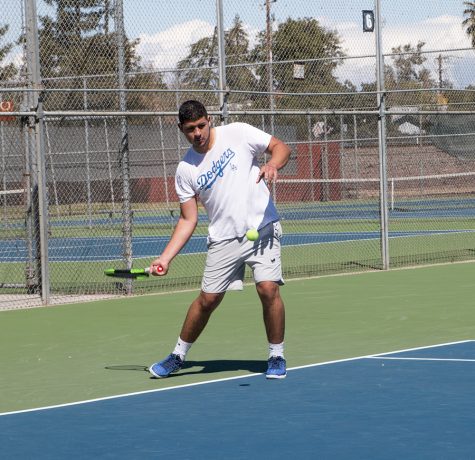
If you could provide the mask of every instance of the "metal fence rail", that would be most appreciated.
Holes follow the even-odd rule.
[[[380,27],[387,2],[374,1],[375,31],[367,34],[358,29],[352,36],[353,56],[344,49],[341,25],[349,13],[360,19],[367,2],[336,3],[331,16],[333,23],[320,22],[318,3],[307,5],[308,16],[287,10],[283,3],[264,1],[261,10],[255,0],[206,0],[198,18],[188,18],[180,4],[170,4],[166,13],[157,2],[117,0],[86,7],[78,0],[77,8],[61,10],[61,3],[30,0],[0,3],[5,13],[0,23],[0,140],[1,180],[0,203],[0,309],[199,286],[205,254],[206,218],[202,212],[197,230],[165,279],[120,283],[105,280],[101,272],[111,266],[146,266],[163,249],[180,213],[174,189],[174,171],[187,146],[176,124],[177,106],[189,97],[203,100],[209,107],[214,123],[248,122],[279,137],[292,147],[292,155],[272,193],[282,216],[284,269],[286,278],[475,258],[474,204],[475,200],[475,94],[467,68],[450,66],[458,58],[466,58],[472,48],[424,49],[424,43],[391,43],[391,52],[382,53],[386,34]],[[149,33],[148,18],[160,14],[167,32],[195,35],[187,44],[163,54],[153,49],[164,38]],[[250,34],[248,9],[257,8],[263,18],[259,27]],[[385,15],[387,25],[399,18]],[[360,73],[360,81],[352,81],[352,73]],[[138,15],[142,7],[148,11],[148,17]]]

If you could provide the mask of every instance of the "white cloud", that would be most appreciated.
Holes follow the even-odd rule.
[[[256,46],[257,42],[257,37],[260,30],[260,29],[251,26],[247,24],[243,24],[243,27],[248,36],[249,42],[249,46],[250,48],[254,48]]]
[[[444,62],[444,78],[450,79],[455,85],[464,87],[471,83],[475,84],[473,73],[467,69],[473,68],[474,50],[454,52],[450,50],[471,47],[470,40],[462,27],[460,17],[446,15],[427,19],[419,22],[394,25],[384,21],[382,32],[383,53],[391,53],[391,48],[410,43],[414,47],[419,41],[426,42],[423,51],[440,50],[442,55],[448,57]],[[199,19],[179,24],[153,35],[141,34],[138,51],[145,63],[149,63],[160,69],[173,69],[179,61],[189,53],[190,45],[202,38],[211,35],[214,30],[214,24]],[[361,24],[356,22],[335,23],[328,18],[321,17],[318,21],[328,29],[338,31],[342,39],[342,46],[347,56],[355,56],[375,55],[375,33],[362,33]],[[375,58],[346,59],[344,64],[337,69],[336,74],[340,81],[349,80],[358,85],[364,82],[372,82],[375,78]],[[432,71],[435,79],[437,70],[435,60],[437,54],[426,54],[427,59],[424,65]],[[248,33],[251,47],[255,45],[258,30],[245,23],[244,28]],[[459,69],[466,69],[461,73]]]
[[[14,48],[10,53],[10,54],[6,56],[4,62],[3,60],[3,64],[7,65],[11,63],[12,63],[18,68],[22,66],[23,62],[23,54],[22,50],[18,48]]]
[[[475,56],[475,51],[471,49],[466,51],[450,51],[456,49],[471,48],[471,42],[461,25],[461,21],[459,17],[445,15],[428,19],[417,23],[394,25],[384,23],[382,30],[382,38],[383,50],[385,54],[391,53],[391,48],[410,43],[414,47],[420,41],[425,43],[422,51],[439,51],[442,56],[446,57],[443,68],[445,73],[444,78],[449,79],[456,85],[464,87],[470,83],[475,83],[475,78],[470,78],[471,72],[459,72],[455,69],[466,68],[473,68],[473,60]],[[335,26],[342,38],[342,45],[347,55],[352,56],[375,55],[375,33],[363,33],[360,24],[354,23],[344,23]],[[350,59],[337,70],[336,74],[343,82],[346,78],[357,84],[374,81],[375,77],[375,66],[374,59]],[[431,70],[435,79],[437,70],[435,59],[438,53],[424,55],[427,59],[424,66]],[[385,59],[391,63],[390,58]]]
[[[149,63],[159,69],[173,69],[179,61],[185,57],[189,53],[191,45],[201,39],[212,35],[214,31],[214,25],[208,22],[200,20],[195,20],[179,24],[153,35],[143,34],[139,35],[140,43],[138,49],[139,54],[145,63]],[[257,35],[259,30],[247,24],[243,24],[244,29],[248,35],[251,48],[255,46],[257,42]]]
[[[202,20],[194,20],[180,24],[153,35],[143,34],[139,36],[140,42],[138,49],[138,53],[142,56],[144,62],[152,64],[155,68],[164,69],[174,68],[178,61],[184,58],[189,53],[190,45],[205,37],[213,35],[214,25]]]
[[[410,42],[415,44],[418,40],[426,43],[425,49],[448,49],[471,47],[469,38],[462,27],[460,18],[453,16],[439,16],[441,17],[430,18],[419,23],[411,24],[401,27],[390,27],[392,26],[383,27],[384,46],[385,52],[389,52],[391,47]]]

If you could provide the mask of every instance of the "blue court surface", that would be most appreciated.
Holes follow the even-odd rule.
[[[471,340],[323,363],[290,369],[285,380],[267,381],[262,374],[250,374],[240,377],[164,389],[166,381],[157,380],[157,390],[22,412],[0,414],[0,430],[2,459],[86,459],[109,458],[132,459],[155,458],[208,459],[475,459],[475,341]],[[137,373],[138,378],[149,378],[147,374]],[[179,373],[171,378],[180,379]]]
[[[101,261],[122,260],[123,254],[123,239],[119,237],[85,237],[81,238],[49,238],[49,258],[50,262],[91,261]],[[376,231],[366,232],[325,232],[285,234],[282,239],[282,246],[332,243],[348,241],[371,240],[380,238],[380,232]],[[152,236],[148,237],[132,237],[132,251],[135,258],[153,258],[158,254],[162,252],[169,240],[168,236]],[[0,262],[25,262],[28,257],[28,248],[25,240],[0,240]],[[422,230],[418,231],[399,231],[389,232],[389,237],[394,238],[470,233],[474,234],[473,230]],[[205,236],[193,236],[183,249],[180,254],[206,253],[207,248]]]
[[[388,211],[390,217],[394,219],[455,218],[469,218],[475,216],[475,199],[459,197],[453,199],[448,198],[409,200],[397,200]],[[296,202],[290,207],[279,207],[279,214],[283,220],[327,220],[331,219],[360,220],[364,219],[379,220],[380,216],[379,202],[375,201],[365,203],[353,203],[335,202],[322,205],[309,203],[299,206]],[[120,227],[123,222],[121,213],[109,211],[103,211],[89,218],[85,217],[81,218],[55,218],[53,210],[50,217],[50,226],[55,227],[86,227],[90,226],[99,227]],[[139,210],[132,213],[133,226],[142,225],[176,225],[179,213],[179,208],[173,210],[169,210],[170,214],[142,215]],[[20,229],[24,228],[24,222],[10,224],[10,228]],[[208,222],[207,216],[203,213],[198,216],[199,222]]]

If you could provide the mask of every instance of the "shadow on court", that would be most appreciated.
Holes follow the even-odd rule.
[[[211,361],[185,361],[183,368],[178,373],[169,375],[172,377],[177,377],[186,375],[203,374],[209,374],[232,371],[248,371],[252,373],[261,373],[265,372],[267,365],[266,361],[262,360],[215,360]],[[137,371],[148,372],[148,366],[140,365],[113,365],[107,366],[104,369],[118,371]]]

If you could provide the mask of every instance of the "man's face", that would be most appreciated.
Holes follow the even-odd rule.
[[[209,117],[202,117],[194,121],[188,121],[184,123],[179,125],[180,129],[194,149],[200,153],[204,153],[208,150],[210,139],[210,121]]]

